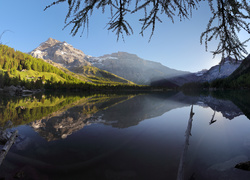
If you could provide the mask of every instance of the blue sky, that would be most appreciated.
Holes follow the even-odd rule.
[[[190,20],[180,22],[177,18],[174,24],[166,17],[162,17],[163,23],[158,23],[152,39],[149,43],[150,28],[143,37],[139,34],[141,25],[138,20],[139,16],[129,16],[127,19],[131,24],[134,30],[134,35],[125,37],[125,43],[121,39],[117,42],[115,33],[108,31],[105,27],[108,20],[109,14],[103,14],[100,12],[94,12],[90,18],[89,31],[85,31],[81,38],[80,33],[73,37],[70,34],[70,27],[63,30],[65,17],[68,10],[67,3],[57,5],[45,11],[42,10],[53,0],[12,0],[10,1],[1,1],[0,12],[0,33],[5,30],[9,30],[3,36],[1,41],[7,45],[23,52],[29,52],[51,37],[60,41],[65,41],[78,49],[82,50],[85,54],[95,56],[100,56],[118,51],[122,51],[135,54],[144,59],[159,62],[166,66],[175,69],[194,72],[204,69],[208,69],[212,66],[218,64],[220,57],[213,58],[212,54],[209,51],[216,49],[216,42],[211,42],[207,53],[205,50],[205,46],[200,44],[200,35],[205,29],[210,16],[210,12],[207,3],[202,3],[200,8],[196,11],[194,11],[193,16]],[[243,39],[250,35],[242,34]]]

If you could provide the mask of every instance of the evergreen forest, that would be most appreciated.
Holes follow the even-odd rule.
[[[116,82],[102,78],[94,78],[94,76],[91,77],[92,81],[85,77],[71,72],[64,68],[58,68],[48,63],[41,59],[35,58],[28,54],[23,53],[15,50],[5,45],[0,45],[0,88],[4,88],[6,86],[11,86],[11,85],[24,87],[28,89],[37,89],[76,90],[92,91],[95,90],[110,90],[114,91],[119,90],[147,90],[150,88],[146,86],[139,86],[132,83],[128,83]]]

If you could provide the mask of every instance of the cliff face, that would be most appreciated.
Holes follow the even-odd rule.
[[[81,51],[75,48],[69,44],[65,42],[61,42],[57,40],[50,38],[48,40],[43,43],[37,48],[30,52],[31,55],[37,58],[40,58],[46,60],[52,60],[56,63],[70,70],[71,69],[75,67],[84,66],[91,66],[91,62],[90,64],[86,59],[86,55]]]

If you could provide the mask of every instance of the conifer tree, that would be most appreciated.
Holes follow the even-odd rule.
[[[44,81],[46,80],[44,74],[42,77],[42,82],[46,82]]]
[[[133,30],[126,18],[128,14],[133,14],[143,10],[145,15],[138,20],[142,24],[140,33],[142,36],[146,29],[151,28],[151,34],[149,39],[151,39],[156,27],[156,22],[162,22],[161,17],[165,16],[174,22],[174,16],[179,16],[180,20],[189,19],[192,15],[193,10],[199,9],[199,6],[202,0],[56,0],[45,8],[45,10],[56,4],[64,3],[68,3],[68,12],[65,19],[66,26],[73,25],[71,33],[74,37],[78,32],[81,27],[82,29],[81,35],[86,27],[87,29],[88,27],[90,17],[94,11],[100,10],[104,13],[106,8],[110,8],[110,19],[107,23],[107,29],[116,33],[118,40],[120,37],[124,38],[124,34],[129,35],[133,34]],[[250,40],[241,41],[238,36],[239,31],[244,30],[250,34],[249,22],[250,18],[250,5],[249,0],[207,0],[209,6],[212,14],[207,26],[207,28],[201,35],[201,43],[205,42],[206,50],[209,41],[213,39],[218,39],[219,41],[217,49],[213,53],[214,55],[221,54],[223,60],[225,55],[233,55],[237,59],[243,58],[244,54],[248,53],[245,48],[245,43]]]

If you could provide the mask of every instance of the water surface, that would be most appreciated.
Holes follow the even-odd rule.
[[[19,136],[9,152],[0,169],[0,176],[9,179],[16,177],[35,179],[94,179],[121,180],[174,179],[250,179],[250,172],[234,168],[235,164],[250,160],[250,136],[249,105],[247,97],[250,97],[247,92],[213,93],[194,95],[186,95],[180,91],[156,94],[124,95],[45,95],[38,97],[29,97],[17,99],[2,98],[0,109],[1,127],[9,120],[13,121],[12,129],[19,130]],[[190,111],[193,104],[194,114],[190,121]]]

